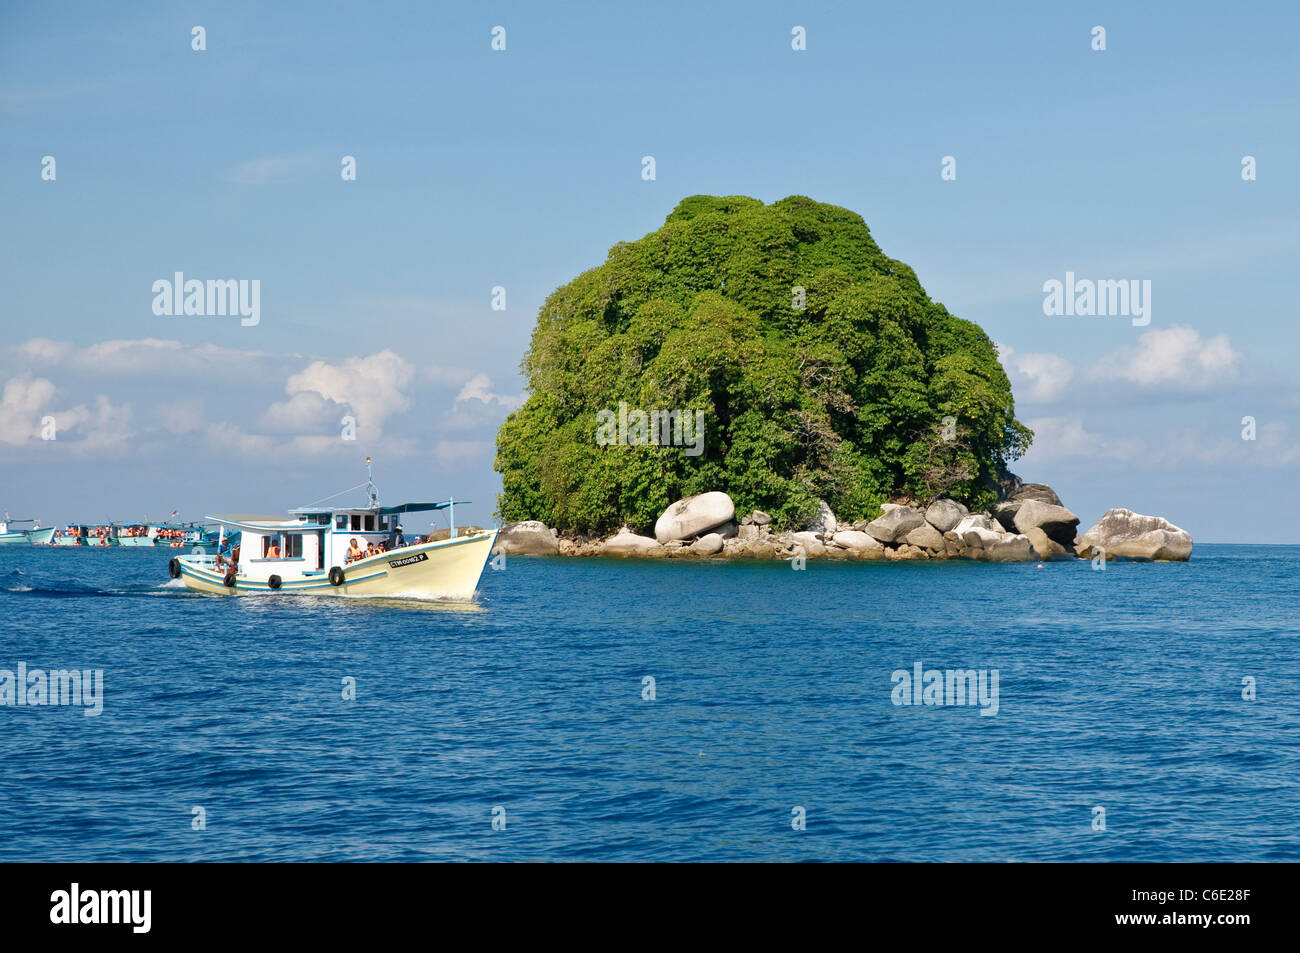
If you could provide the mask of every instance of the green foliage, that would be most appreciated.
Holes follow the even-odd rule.
[[[929,299],[910,268],[883,255],[860,215],[796,195],[769,205],[745,196],[684,198],[656,233],[612,247],[606,262],[553,292],[543,305],[523,364],[531,396],[500,428],[495,466],[504,479],[497,513],[503,520],[539,519],[567,533],[608,532],[624,524],[644,532],[671,501],[710,489],[728,492],[741,512],[763,508],[783,527],[799,525],[824,498],[841,520],[873,519],[891,496],[926,501],[945,494],[981,509],[996,497],[996,480],[1028,446],[1033,434],[1015,419],[1011,387],[986,334]],[[676,446],[600,446],[596,439],[599,411],[616,411],[621,400],[632,409],[704,411],[704,452],[692,457]],[[794,287],[805,288],[805,308],[794,307]]]

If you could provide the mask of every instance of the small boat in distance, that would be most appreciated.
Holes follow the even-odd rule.
[[[0,545],[45,545],[50,543],[54,535],[54,527],[40,528],[39,522],[29,519],[13,520],[6,514],[0,522]],[[31,530],[11,530],[11,524],[35,523]]]
[[[244,514],[216,514],[207,519],[222,526],[223,540],[216,555],[194,554],[173,557],[168,572],[192,590],[211,594],[300,593],[315,595],[382,596],[464,601],[471,601],[497,535],[497,530],[472,529],[464,535],[457,535],[453,506],[468,501],[416,502],[381,507],[372,477],[364,486],[368,490],[369,504],[359,507],[308,506],[291,509],[288,517]],[[399,519],[402,514],[448,509],[450,529],[444,539],[440,533],[408,540]],[[239,545],[231,546],[225,541],[226,530],[240,533]]]

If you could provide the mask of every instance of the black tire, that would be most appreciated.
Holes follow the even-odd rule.
[[[233,588],[236,583],[236,573],[232,570],[226,574],[223,580],[223,584],[228,588]]]
[[[173,579],[180,577],[181,573],[180,564],[178,558],[173,557],[168,564],[168,569],[170,577]]]
[[[267,580],[268,587],[272,590],[276,590],[280,589],[282,581],[280,576],[273,574]]]
[[[343,585],[345,579],[344,572],[341,567],[336,566],[331,568],[329,575],[330,584],[336,587]]]

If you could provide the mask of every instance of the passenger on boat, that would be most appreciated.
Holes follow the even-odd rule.
[[[349,548],[347,555],[346,561],[350,563],[358,560],[364,558],[364,554],[358,546],[358,542],[356,538],[351,538]]]
[[[277,559],[281,558],[281,552],[279,547],[273,539],[268,546],[266,554],[266,558],[271,559]]]
[[[228,537],[223,539],[218,549],[216,557],[216,565],[218,569],[222,569],[231,555],[232,540]]]

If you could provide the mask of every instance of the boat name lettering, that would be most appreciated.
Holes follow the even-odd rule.
[[[389,566],[395,568],[411,564],[428,559],[427,554],[421,552],[409,556],[394,560],[389,560]]]

